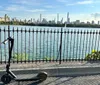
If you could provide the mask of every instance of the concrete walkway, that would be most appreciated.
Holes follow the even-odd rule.
[[[24,78],[31,77],[34,75],[31,73],[37,74],[37,72],[42,71],[46,71],[48,74],[49,75],[46,81],[39,83],[41,82],[31,82],[33,81],[25,82],[17,82],[13,81],[9,84],[7,85],[100,85],[100,63],[98,62],[78,62],[74,61],[76,62],[62,62],[62,64],[60,64],[56,62],[52,62],[36,63],[22,63],[16,64],[18,63],[11,64],[11,70],[13,70],[18,77],[18,78],[22,78],[22,77]],[[5,68],[5,64],[1,64],[0,67],[0,74],[1,72],[0,77],[4,74]],[[0,85],[3,85],[1,81]]]
[[[10,68],[13,69],[28,69],[26,68],[30,69],[28,68],[34,68],[32,69],[37,68],[41,68],[39,69],[44,68],[49,68],[54,67],[52,68],[59,67],[57,68],[62,67],[70,68],[83,67],[100,67],[100,62],[92,62],[78,61],[71,61],[67,62],[62,62],[60,65],[59,62],[42,62],[38,63],[40,62],[34,63],[35,62],[31,63],[11,63],[11,64]],[[0,64],[0,70],[5,70],[6,64]]]
[[[43,82],[35,82],[31,81],[25,82],[17,82],[13,81],[9,84],[7,85],[100,85],[100,75],[91,75],[87,76],[83,76],[71,77],[48,77],[47,80],[46,80]],[[1,83],[3,82],[0,82],[0,85],[3,85],[5,85]],[[26,78],[28,76],[29,78],[29,75],[26,75]],[[22,76],[21,74],[20,76]]]

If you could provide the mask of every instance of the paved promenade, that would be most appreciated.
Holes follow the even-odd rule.
[[[9,84],[7,85],[100,85],[100,75],[98,74],[93,75],[91,74],[92,75],[77,76],[58,76],[50,77],[50,76],[43,82],[35,82],[31,81],[25,82],[19,82],[13,81]],[[48,61],[48,63],[46,62],[42,63],[25,63],[27,64],[23,63],[22,64],[20,63],[18,64],[14,63],[16,64],[11,64],[11,69],[14,70],[25,69],[23,70],[34,68],[32,69],[40,68],[38,69],[48,68],[52,68],[50,67],[55,68],[64,68],[62,67],[71,68],[79,68],[92,67],[94,68],[95,67],[99,68],[100,67],[100,63],[98,62],[64,62],[61,64],[60,64],[56,62],[49,63]],[[17,78],[22,78],[33,77],[33,74],[21,74],[19,75],[20,74],[16,75],[19,77]],[[3,70],[5,70],[5,64],[1,64],[0,67],[1,72]],[[5,85],[1,83],[3,82],[0,82],[0,85]]]
[[[46,80],[43,82],[35,82],[31,81],[25,82],[17,82],[13,81],[9,84],[7,85],[100,85],[100,75],[91,75],[87,76],[83,76],[71,77],[48,77],[47,80]],[[0,83],[0,85],[5,85],[1,83]],[[24,76],[27,77],[28,76],[29,78],[29,75]],[[22,76],[21,74],[20,76]]]

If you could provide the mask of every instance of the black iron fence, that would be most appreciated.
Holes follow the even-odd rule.
[[[89,29],[80,29],[56,28],[58,29],[52,28],[53,29],[46,28],[42,29],[36,28],[31,28],[27,27],[23,28],[19,27],[11,27],[10,25],[10,30],[8,30],[8,27],[1,27],[0,30],[0,43],[8,37],[8,32],[10,32],[10,35],[13,39],[14,37],[14,45],[13,49],[11,62],[31,62],[60,62],[58,63],[69,61],[99,61],[100,59],[100,30],[96,29],[97,30]],[[7,62],[9,56],[8,55],[8,44],[0,44],[0,63]]]

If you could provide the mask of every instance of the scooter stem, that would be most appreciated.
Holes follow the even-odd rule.
[[[9,70],[11,57],[12,57],[12,51],[14,43],[14,39],[10,37],[8,38],[9,44],[9,55],[8,62],[6,66],[6,70],[8,73]]]

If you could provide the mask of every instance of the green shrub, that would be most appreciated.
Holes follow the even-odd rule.
[[[54,60],[56,58],[54,57],[50,57],[46,56],[42,59],[45,60]]]
[[[23,54],[19,53],[15,53],[13,56],[13,60],[15,61],[19,60],[17,61],[23,61],[28,60],[28,54],[22,53]]]
[[[84,58],[87,60],[99,60],[100,58],[100,51],[92,50],[91,54],[89,54]]]

